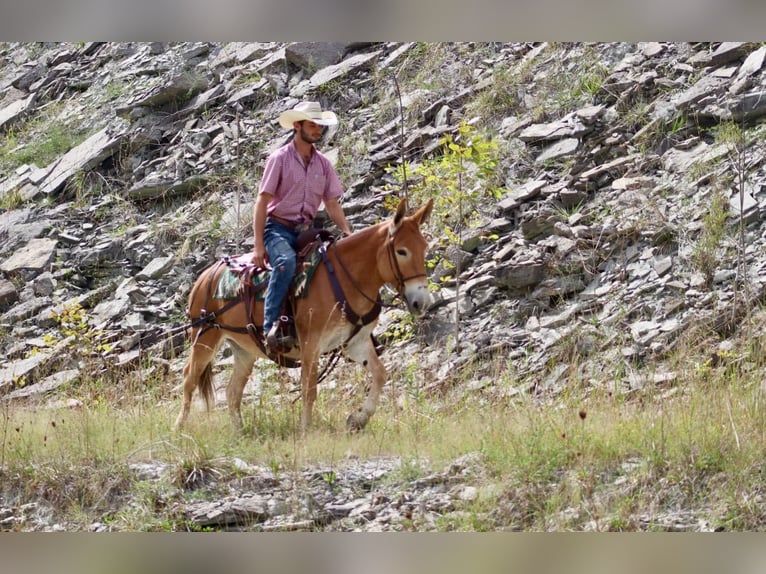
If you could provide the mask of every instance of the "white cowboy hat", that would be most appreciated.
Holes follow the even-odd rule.
[[[322,111],[319,102],[307,101],[298,104],[291,110],[283,112],[279,117],[279,122],[282,127],[286,129],[292,129],[294,121],[300,121],[309,120],[320,125],[327,126],[337,125],[338,121],[334,112],[330,111]]]

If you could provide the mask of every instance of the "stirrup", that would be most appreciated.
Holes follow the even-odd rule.
[[[289,352],[296,345],[296,339],[292,334],[283,332],[278,321],[273,324],[266,336],[266,344],[271,351],[282,354]]]

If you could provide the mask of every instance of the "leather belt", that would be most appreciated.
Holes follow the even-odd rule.
[[[307,229],[311,227],[312,223],[311,221],[300,223],[293,222],[288,220],[272,214],[267,217],[282,225],[293,231],[302,231]]]

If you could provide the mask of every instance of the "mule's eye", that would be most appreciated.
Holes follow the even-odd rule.
[[[397,249],[396,251],[399,256],[403,257],[407,256],[408,253],[406,249]]]

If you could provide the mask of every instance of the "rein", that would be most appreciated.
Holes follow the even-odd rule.
[[[361,288],[344,263],[337,251],[337,246],[333,245],[334,251],[339,264],[354,288],[368,301],[376,305],[378,304],[382,304],[379,294],[377,300],[374,300],[367,295]],[[330,265],[328,261],[325,261],[326,265]],[[335,290],[335,285],[333,287]],[[337,293],[336,298],[337,300]]]

